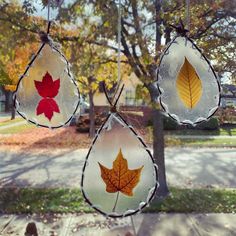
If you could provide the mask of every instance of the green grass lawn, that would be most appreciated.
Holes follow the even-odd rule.
[[[176,146],[194,147],[198,146],[203,147],[236,147],[236,128],[230,128],[226,129],[226,128],[222,129],[222,128],[218,131],[214,131],[192,130],[183,130],[165,131],[166,136],[165,139],[165,146],[171,147]],[[25,124],[20,124],[15,126],[9,127],[3,128],[5,129],[0,129],[0,134],[15,134],[23,132],[28,130],[34,128],[34,125],[29,123]],[[0,122],[0,127],[4,127],[6,125],[12,124],[23,121],[23,119],[21,118],[16,118],[15,120],[11,120],[3,122]],[[150,125],[148,128],[148,142],[151,143],[153,138],[152,135],[152,128]],[[203,135],[207,138],[205,139],[201,139],[191,138],[191,135]],[[219,136],[217,139],[209,138],[207,137],[210,135],[216,135],[216,132],[218,132]],[[220,135],[227,135],[230,134],[231,136],[235,136],[235,140],[234,138],[221,138]],[[185,138],[177,137],[174,135],[189,135],[187,139]]]
[[[24,124],[20,123],[18,126],[17,123],[24,121],[24,119],[20,117],[17,117],[17,118],[13,120],[9,120],[0,122],[0,134],[14,134],[26,131],[27,130],[32,128],[33,126],[34,125],[26,123]],[[11,124],[16,124],[16,126],[8,127],[7,126],[9,125],[13,125]],[[4,126],[5,126],[7,127],[5,129]]]
[[[21,124],[16,126],[5,128],[7,129],[0,129],[0,134],[14,134],[26,131],[33,128],[35,126],[32,124],[27,123],[25,124]]]
[[[85,203],[79,189],[28,189],[30,188],[20,189],[2,188],[0,191],[0,213],[10,214],[15,213],[75,213],[85,213],[94,212],[94,210]],[[212,188],[190,189],[185,189],[170,187],[171,194],[162,202],[153,202],[144,212],[167,212],[190,213],[236,213],[236,189],[216,189]]]
[[[236,147],[236,132],[236,128],[233,128],[229,129],[220,129],[218,134],[216,134],[216,131],[191,130],[181,130],[165,131],[165,146],[168,147],[178,146],[191,147],[197,147],[195,146],[204,147]],[[148,128],[148,142],[151,143],[153,139],[152,134],[152,128],[150,125]],[[191,138],[191,135],[200,135],[206,137],[203,139]],[[207,137],[210,135],[219,135],[217,138],[215,138]],[[188,135],[186,139],[186,137],[178,137],[175,135]],[[221,137],[220,135],[229,135],[229,137]],[[228,134],[230,133],[231,135]]]
[[[25,120],[23,118],[19,117],[15,118],[14,120],[10,120],[0,121],[0,127],[7,125],[9,125]]]
[[[174,137],[165,137],[165,146],[170,147],[176,146],[193,147],[197,146],[200,147],[236,147],[236,138],[219,138],[215,139],[209,138],[204,139],[188,138],[181,139],[173,136]]]
[[[223,138],[221,139],[209,139],[205,140],[201,139],[192,139],[182,140],[182,145],[189,146],[210,146],[208,147],[215,146],[219,146],[226,147],[224,146],[232,147],[236,147],[236,138],[234,139],[227,138]]]
[[[166,212],[187,213],[236,213],[236,189],[220,189],[208,188],[194,189],[190,189],[170,188],[171,194],[163,202],[159,203],[154,203],[144,211],[149,212]]]
[[[219,130],[215,130],[211,131],[207,130],[189,130],[191,129],[181,130],[165,131],[165,134],[172,135],[225,135],[236,136],[236,128],[220,128]]]

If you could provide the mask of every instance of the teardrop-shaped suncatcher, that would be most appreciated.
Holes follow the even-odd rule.
[[[22,117],[30,122],[42,127],[55,128],[61,127],[69,122],[77,110],[79,103],[80,97],[78,88],[74,80],[69,67],[69,64],[65,57],[60,51],[53,41],[46,34],[42,36],[44,41],[38,51],[33,57],[26,69],[24,73],[20,78],[17,87],[14,98],[16,110]]]
[[[193,41],[185,35],[179,35],[174,38],[167,47],[161,57],[158,72],[158,78],[157,82],[160,93],[160,103],[167,114],[178,122],[184,124],[190,124],[194,125],[202,121],[209,119],[216,111],[220,103],[220,85],[217,79],[217,77],[210,63]]]
[[[95,209],[106,216],[113,217],[123,217],[132,215],[140,211],[151,201],[158,186],[157,179],[157,168],[153,160],[151,153],[141,138],[136,132],[122,117],[116,110],[109,114],[104,123],[99,130],[88,152],[83,169],[81,184],[81,189],[84,197],[89,204]]]

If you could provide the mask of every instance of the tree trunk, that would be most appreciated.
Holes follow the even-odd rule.
[[[89,101],[90,105],[89,112],[90,126],[89,131],[89,135],[92,139],[95,135],[95,114],[94,103],[93,99],[94,95],[92,91],[89,91]]]
[[[159,188],[157,189],[156,198],[154,201],[157,200],[158,202],[160,198],[164,198],[165,197],[169,194],[169,190],[167,185],[166,178],[164,148],[164,142],[163,121],[163,116],[161,111],[157,102],[157,98],[159,94],[158,90],[154,84],[150,84],[148,87],[149,92],[151,97],[152,105],[153,130],[153,157],[158,167],[158,176]]]
[[[9,91],[5,91],[5,100],[6,98],[5,103],[5,112],[9,112],[10,110],[10,106],[11,106],[10,102],[11,92]]]
[[[11,112],[11,120],[14,120],[15,118],[16,113],[14,105],[12,105]]]
[[[160,198],[164,198],[169,194],[169,190],[166,181],[164,150],[164,139],[163,124],[162,113],[160,110],[160,106],[157,101],[158,95],[159,97],[159,92],[156,86],[153,83],[148,86],[152,104],[153,132],[153,155],[155,162],[158,167],[158,175],[159,187],[157,190],[155,201],[159,201]],[[156,23],[156,53],[155,58],[156,64],[158,60],[161,44],[162,33],[161,29],[162,21],[161,15],[162,7],[161,0],[155,0]],[[149,71],[152,78],[156,81],[156,69],[154,65],[152,69],[151,66]]]

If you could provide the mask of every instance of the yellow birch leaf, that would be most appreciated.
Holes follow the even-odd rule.
[[[178,75],[176,83],[177,89],[178,94],[181,100],[186,107],[192,109],[196,106],[200,99],[202,95],[202,84],[200,79],[195,70],[185,56],[185,60],[183,66],[182,66]]]

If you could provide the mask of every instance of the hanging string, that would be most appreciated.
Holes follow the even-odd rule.
[[[190,0],[186,0],[186,20],[185,21],[187,22],[185,22],[188,32],[190,29]]]
[[[114,100],[117,93],[119,89],[121,82],[121,0],[119,0],[118,7],[118,20],[117,31],[118,31],[117,35],[118,47],[117,64],[117,76],[118,80],[117,81],[117,85],[113,96],[112,101]]]
[[[119,100],[124,88],[124,83],[122,86],[116,99],[117,100],[113,100],[113,102],[109,97],[106,87],[105,83],[103,83],[103,89],[108,102],[109,102],[110,106],[112,111],[116,111],[116,106]]]
[[[118,16],[118,85],[120,84],[121,80],[121,0],[119,0]]]
[[[47,34],[49,34],[50,30],[51,23],[50,18],[50,14],[51,0],[48,0],[48,9],[47,22],[48,22],[47,29]]]
[[[131,221],[132,228],[133,230],[134,236],[138,236],[137,235],[134,223],[132,214],[130,217]]]
[[[52,21],[50,19],[50,14],[51,2],[52,4],[51,0],[48,0],[48,6],[47,21],[48,22],[47,29],[47,34],[49,34],[51,23]],[[59,19],[60,11],[62,5],[64,1],[65,0],[58,0],[54,2],[56,3],[56,5],[58,8],[58,12],[59,12],[56,18],[57,21]]]
[[[50,44],[52,43],[51,39],[49,35],[51,23],[50,18],[50,14],[51,0],[48,0],[48,5],[47,20],[47,28],[46,32],[44,31],[40,31],[39,34],[40,39],[42,43],[46,43]]]

